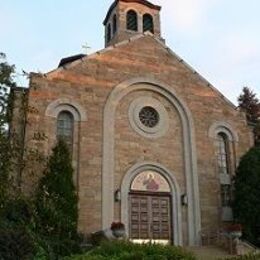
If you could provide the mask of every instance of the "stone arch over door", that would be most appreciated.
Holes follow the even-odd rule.
[[[164,83],[148,77],[149,78],[136,78],[128,80],[118,85],[113,89],[108,98],[104,108],[103,143],[102,185],[102,228],[106,228],[110,226],[114,219],[114,194],[115,190],[114,185],[115,151],[115,115],[117,106],[122,98],[132,92],[139,90],[147,90],[159,94],[168,100],[175,108],[178,112],[180,117],[183,131],[183,141],[185,164],[185,174],[188,203],[188,237],[189,245],[195,245],[199,244],[199,235],[201,228],[199,193],[197,170],[197,161],[195,143],[194,129],[192,117],[190,112],[186,105],[177,96],[173,88],[165,84]]]
[[[129,233],[129,224],[128,226],[129,221],[128,210],[129,209],[128,198],[131,187],[132,181],[142,172],[150,170],[159,173],[168,183],[170,187],[170,192],[172,200],[172,225],[172,232],[174,245],[182,245],[182,225],[181,206],[181,202],[180,197],[181,199],[180,189],[178,184],[175,178],[173,173],[172,173],[167,169],[163,166],[157,163],[151,162],[146,162],[144,163],[139,163],[130,168],[125,175],[121,185],[121,221],[126,224],[126,230],[127,236]]]

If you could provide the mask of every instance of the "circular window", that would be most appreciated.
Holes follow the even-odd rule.
[[[167,132],[169,124],[168,121],[168,114],[162,103],[158,100],[154,98],[150,97],[139,97],[133,101],[130,105],[129,110],[129,118],[130,124],[134,130],[144,137],[153,138],[158,138],[162,136]]]
[[[139,118],[143,125],[147,127],[152,128],[156,126],[159,122],[159,114],[153,107],[147,106],[142,108],[139,114]]]

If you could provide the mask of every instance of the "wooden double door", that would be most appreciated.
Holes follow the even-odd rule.
[[[173,239],[172,230],[171,197],[167,194],[161,194],[163,195],[145,193],[141,194],[135,193],[129,193],[129,209],[130,221],[129,225],[130,237],[132,240],[149,241],[154,241],[171,243]]]

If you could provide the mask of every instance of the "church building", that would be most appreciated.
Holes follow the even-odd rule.
[[[175,245],[199,245],[203,231],[217,231],[234,219],[231,208],[232,196],[232,181],[241,156],[253,145],[252,131],[247,124],[245,115],[241,112],[214,87],[166,45],[161,33],[160,15],[161,7],[144,0],[115,0],[109,9],[104,20],[105,36],[105,49],[89,55],[78,55],[62,59],[58,68],[45,74],[31,73],[29,89],[21,90],[17,89],[13,92],[17,98],[15,111],[18,115],[21,110],[21,95],[25,96],[27,112],[23,122],[19,116],[14,116],[13,126],[23,140],[26,153],[35,147],[47,157],[59,137],[64,138],[71,149],[75,184],[78,196],[78,230],[86,236],[94,232],[109,228],[112,222],[121,222],[125,225],[127,237],[134,241],[157,241],[171,243]],[[21,172],[20,177],[23,188],[35,187],[38,176],[31,177],[33,171],[35,175],[41,174],[39,165],[32,165],[33,170],[29,172]],[[43,133],[47,138],[35,138]]]

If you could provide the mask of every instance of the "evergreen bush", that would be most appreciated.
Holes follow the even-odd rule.
[[[235,189],[234,196],[235,196],[234,205],[234,213],[237,220],[242,224],[243,228],[243,233],[246,239],[247,239],[252,243],[259,246],[260,244],[260,147],[253,147],[247,154],[243,156],[238,167],[234,185]]]
[[[57,144],[53,149],[52,155],[50,157],[43,177],[40,181],[36,196],[35,207],[36,205],[36,228],[44,241],[42,245],[48,251],[52,251],[54,255],[59,256],[68,255],[79,250],[79,237],[77,233],[77,220],[78,216],[77,201],[77,197],[73,181],[73,169],[71,163],[71,157],[70,152],[65,142],[59,140]]]

